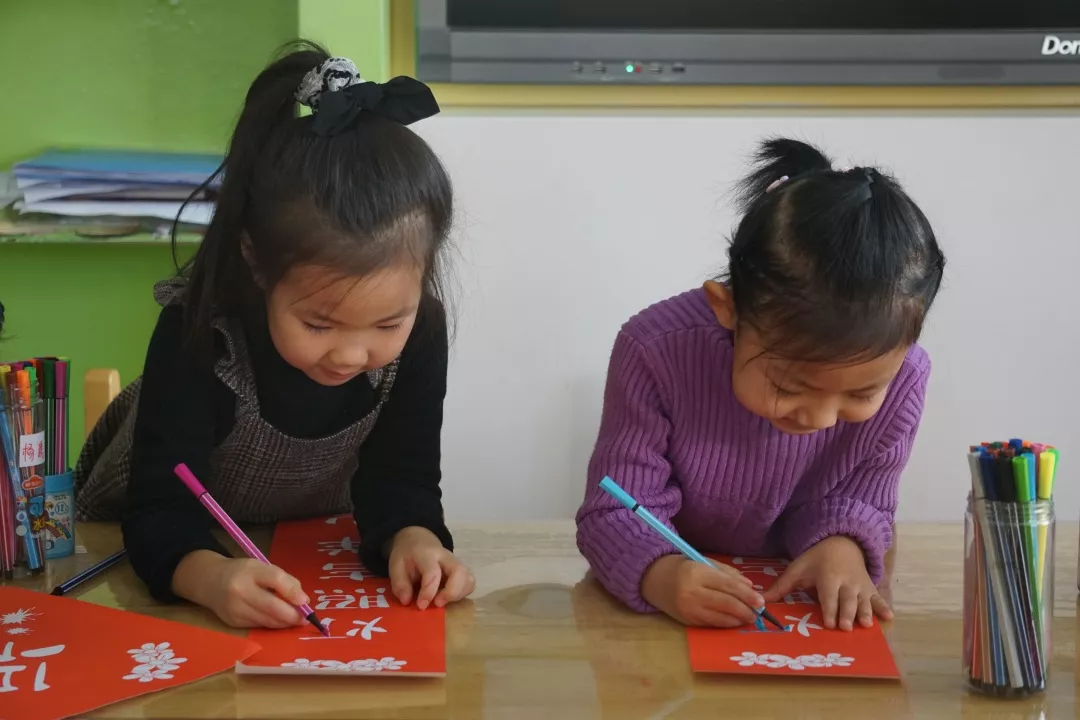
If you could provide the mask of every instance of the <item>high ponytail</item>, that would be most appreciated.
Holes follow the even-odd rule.
[[[823,172],[831,169],[832,161],[819,149],[806,143],[786,138],[773,138],[762,142],[752,158],[752,171],[738,183],[736,195],[738,206],[742,213],[746,213],[765,195],[768,188],[785,179],[796,178],[814,172]]]
[[[294,95],[305,75],[329,57],[328,51],[315,44],[305,41],[296,41],[281,48],[276,59],[255,78],[247,93],[223,163],[213,177],[222,176],[214,215],[196,254],[180,271],[188,278],[184,305],[185,331],[197,355],[207,358],[213,353],[212,318],[217,312],[234,310],[258,295],[252,271],[244,259],[242,247],[249,190],[256,161],[275,129],[296,119],[297,111]],[[176,239],[174,226],[173,247],[176,255]]]
[[[792,359],[826,362],[875,357],[916,342],[941,281],[945,260],[927,218],[894,178],[876,168],[833,169],[830,159],[821,150],[800,141],[775,137],[762,143],[754,154],[751,172],[737,185],[737,199],[743,214],[728,248],[728,268],[723,280],[730,286],[739,323],[757,331],[769,352]]]
[[[306,76],[332,57],[325,48],[302,39],[283,46],[276,59],[257,76],[247,94],[219,174],[223,173],[215,214],[194,257],[178,272],[187,279],[184,301],[185,332],[195,354],[206,361],[213,357],[213,317],[247,313],[277,284],[291,267],[306,263],[332,268],[347,276],[360,276],[410,254],[424,269],[425,291],[438,297],[437,256],[446,239],[452,213],[452,190],[445,169],[425,142],[401,124],[369,112],[360,114],[342,132],[330,135],[311,132],[312,117],[298,113],[297,93]],[[176,255],[175,227],[172,247]]]

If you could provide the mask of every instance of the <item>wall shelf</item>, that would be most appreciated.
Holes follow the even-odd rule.
[[[250,84],[280,45],[301,35],[329,44],[336,53],[352,54],[372,78],[384,73],[385,30],[370,21],[384,16],[382,0],[97,0],[0,0],[0,66],[12,71],[0,74],[0,96],[18,98],[0,113],[0,170],[52,147],[121,148],[191,152],[222,152]],[[155,231],[156,225],[101,228],[66,220],[43,228],[46,218],[15,218],[0,209],[0,265],[6,272],[0,284],[0,297],[7,309],[5,335],[0,351],[4,357],[72,356],[77,376],[92,367],[116,367],[126,384],[142,372],[148,339],[161,309],[153,299],[153,284],[176,272],[170,240]],[[76,458],[83,439],[81,382],[73,382],[70,455]],[[183,264],[199,246],[199,234],[186,233],[180,236],[179,261]],[[33,59],[32,74],[12,70],[27,65]]]
[[[92,236],[73,233],[51,233],[43,235],[0,235],[0,245],[17,244],[48,245],[66,245],[73,244],[96,245],[168,245],[172,242],[169,237],[163,237],[147,233],[141,233],[123,236]],[[177,239],[179,244],[196,245],[201,241],[202,237],[196,234],[180,234]]]

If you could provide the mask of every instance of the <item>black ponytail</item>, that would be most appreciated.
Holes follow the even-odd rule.
[[[817,148],[793,139],[767,139],[754,155],[752,171],[738,184],[737,199],[744,214],[730,242],[726,280],[731,288],[739,322],[758,330],[769,352],[797,360],[835,362],[876,357],[915,342],[940,285],[945,261],[929,221],[894,178],[873,167],[833,170],[831,160]]]
[[[754,154],[752,161],[753,171],[741,180],[737,188],[738,205],[742,213],[746,213],[764,196],[771,185],[785,178],[804,177],[811,173],[831,170],[832,161],[817,148],[802,142],[783,138],[773,138],[763,142]]]
[[[300,116],[296,94],[306,75],[331,57],[325,48],[300,39],[281,48],[276,59],[256,77],[249,90],[219,173],[223,173],[214,216],[196,254],[179,272],[187,277],[184,305],[186,333],[197,354],[207,360],[213,356],[213,317],[247,312],[295,266],[307,263],[335,269],[344,277],[360,277],[407,256],[424,269],[425,295],[440,300],[439,260],[452,220],[452,190],[448,175],[431,148],[407,127],[372,113],[363,113],[343,132],[329,136],[311,132],[312,116]]]

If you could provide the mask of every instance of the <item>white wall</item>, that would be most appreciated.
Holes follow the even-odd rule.
[[[964,452],[971,442],[1019,435],[1059,445],[1064,457],[1056,493],[1059,517],[1077,520],[1080,490],[1072,479],[1080,466],[1080,324],[1070,309],[1077,307],[1075,283],[1080,251],[1080,116],[883,116],[759,117],[743,115],[443,115],[422,124],[421,131],[447,161],[456,185],[461,219],[458,226],[459,326],[453,354],[444,438],[446,507],[453,521],[569,517],[580,501],[585,466],[596,433],[608,353],[619,324],[645,305],[701,283],[723,264],[725,235],[735,222],[724,195],[744,167],[743,160],[759,138],[772,133],[792,134],[824,145],[842,164],[877,163],[894,169],[934,223],[948,259],[946,282],[923,338],[935,364],[922,430],[901,490],[900,518],[910,520],[959,519],[969,483]]]

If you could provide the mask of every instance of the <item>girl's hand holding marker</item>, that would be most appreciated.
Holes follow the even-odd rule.
[[[654,562],[644,576],[642,583],[642,595],[651,604],[663,612],[688,625],[730,628],[755,623],[759,618],[752,608],[762,607],[765,603],[763,596],[753,589],[751,581],[736,570],[725,565],[704,565],[678,555],[668,555]]]
[[[296,607],[310,602],[297,579],[276,566],[248,558],[233,559],[208,551],[196,551],[186,556],[178,566],[173,579],[174,592],[179,596],[210,609],[227,625],[240,628],[261,627],[277,629],[302,625],[307,621]]]
[[[764,607],[764,599],[753,589],[751,581],[733,568],[713,563],[659,520],[609,477],[604,477],[599,487],[630,511],[683,555],[665,555],[652,563],[642,579],[642,596],[655,607],[688,624],[733,627],[752,622],[761,630],[765,629],[763,618],[780,628],[784,628]]]

